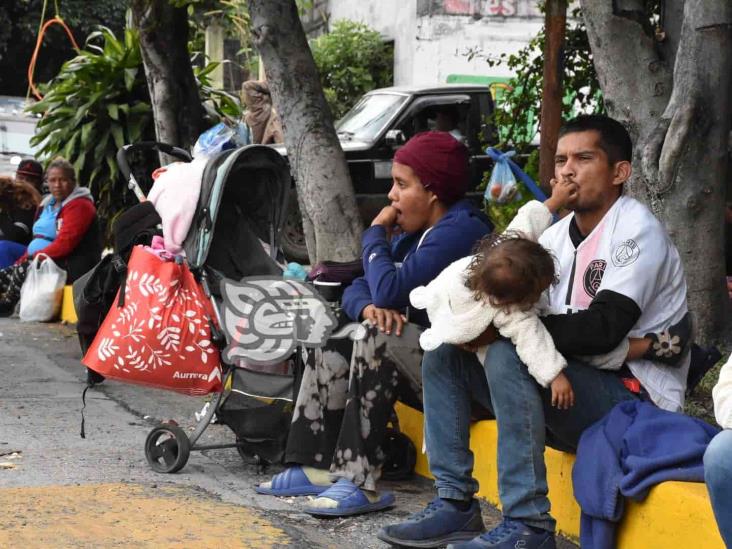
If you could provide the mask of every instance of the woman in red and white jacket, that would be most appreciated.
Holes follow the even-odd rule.
[[[20,296],[20,290],[25,279],[30,261],[38,254],[45,254],[69,273],[69,282],[82,275],[98,262],[101,254],[101,245],[95,207],[91,193],[87,188],[77,186],[75,170],[69,162],[61,158],[57,158],[50,163],[46,172],[46,177],[50,194],[44,197],[38,209],[33,227],[33,237],[26,252],[13,266],[0,270],[0,316],[10,316]]]

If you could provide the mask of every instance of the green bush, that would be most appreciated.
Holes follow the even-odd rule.
[[[499,147],[513,147],[520,153],[528,153],[531,149],[531,142],[536,136],[540,115],[544,60],[544,50],[546,39],[545,30],[543,27],[528,45],[515,54],[502,54],[496,58],[485,58],[489,66],[504,66],[516,75],[508,82],[507,89],[498,90],[493,122],[499,133]],[[605,113],[600,85],[595,71],[581,8],[577,7],[572,10],[568,21],[562,58],[562,84],[565,91],[562,104],[562,118],[568,119],[581,112]],[[469,58],[482,56],[480,50],[471,50],[467,53]]]
[[[64,63],[56,77],[41,88],[45,97],[31,108],[31,112],[43,114],[32,143],[40,146],[39,152],[42,159],[47,161],[60,154],[74,165],[80,185],[88,186],[96,199],[99,216],[105,230],[115,213],[134,203],[135,199],[121,180],[115,158],[117,150],[125,144],[146,140],[154,140],[153,119],[137,34],[134,30],[125,30],[123,40],[117,39],[110,29],[102,28],[88,36],[85,46],[76,57]]]
[[[362,24],[346,20],[334,22],[332,31],[312,41],[311,48],[315,62],[319,71],[326,98],[336,119],[342,117],[364,93],[373,89],[391,85],[393,81],[393,50],[390,44],[385,43],[379,33]]]
[[[155,140],[152,110],[146,81],[137,32],[131,29],[125,30],[123,40],[118,39],[110,29],[102,28],[88,36],[84,49],[74,58],[64,64],[55,78],[41,87],[45,97],[30,108],[32,112],[42,114],[32,143],[38,147],[41,160],[48,161],[59,154],[74,164],[80,184],[89,187],[96,200],[99,218],[105,235],[109,236],[109,229],[115,216],[138,201],[121,178],[116,161],[117,150],[124,145],[146,140]],[[209,74],[216,65],[212,63],[194,71],[201,97],[212,105],[217,117],[238,120],[242,113],[237,98],[211,87]],[[143,178],[157,166],[157,156],[149,154],[141,158],[133,158],[133,164],[141,164]]]
[[[532,142],[537,134],[540,115],[544,57],[543,53],[546,39],[544,27],[528,45],[515,54],[503,54],[496,58],[485,58],[490,66],[505,66],[515,74],[504,90],[497,90],[496,108],[489,123],[497,128],[498,140],[497,148],[503,151],[514,150],[521,155],[530,155],[522,169],[538,183],[538,151]],[[580,7],[572,9],[567,27],[562,61],[564,96],[562,104],[562,117],[566,120],[582,112],[605,113],[600,85],[594,68],[588,39]],[[486,212],[499,230],[508,224],[522,204],[534,196],[519,182],[519,189],[524,200],[503,205],[486,203]],[[468,58],[483,56],[479,49],[468,50]],[[491,177],[489,173],[484,176],[485,182]]]

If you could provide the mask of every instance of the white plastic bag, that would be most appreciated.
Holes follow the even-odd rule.
[[[67,276],[66,271],[57,266],[53,260],[44,254],[37,254],[29,265],[25,280],[21,288],[20,307],[20,320],[24,322],[46,322],[55,319],[60,312],[63,296],[63,291]]]

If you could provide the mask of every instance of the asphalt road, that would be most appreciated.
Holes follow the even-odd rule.
[[[182,472],[168,476],[152,472],[145,459],[143,445],[149,430],[161,420],[174,419],[186,430],[193,430],[195,412],[202,407],[204,400],[110,381],[87,392],[86,439],[80,438],[80,413],[84,374],[74,328],[58,324],[22,324],[16,319],[0,319],[0,530],[0,547],[75,547],[316,547],[385,548],[375,535],[382,525],[399,521],[421,508],[435,495],[430,482],[417,478],[408,482],[383,483],[384,489],[395,491],[397,505],[389,511],[345,519],[320,520],[301,512],[308,498],[278,498],[256,495],[251,486],[269,478],[279,467],[263,471],[251,460],[244,461],[234,449],[194,452]],[[234,435],[226,426],[212,425],[204,435],[205,443],[234,442]],[[501,516],[493,507],[482,505],[486,526],[496,525]],[[559,548],[575,547],[562,539]]]

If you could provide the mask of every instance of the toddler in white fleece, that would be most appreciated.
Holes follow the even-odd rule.
[[[564,409],[574,405],[574,396],[570,383],[562,371],[567,365],[565,358],[556,350],[552,338],[539,318],[541,295],[556,279],[554,259],[537,241],[542,232],[552,224],[552,215],[574,195],[577,187],[571,183],[554,183],[552,197],[545,202],[531,201],[521,208],[504,234],[487,236],[479,244],[475,254],[454,262],[429,284],[414,289],[410,294],[410,301],[414,307],[427,310],[431,325],[420,337],[420,345],[425,351],[433,350],[443,343],[464,345],[474,341],[492,324],[501,335],[512,340],[519,356],[528,368],[529,372],[542,387],[551,386],[553,406]],[[614,352],[597,357],[589,357],[594,367],[614,369],[620,368],[627,354],[629,344],[626,339]],[[486,347],[477,350],[478,354],[484,356]]]

